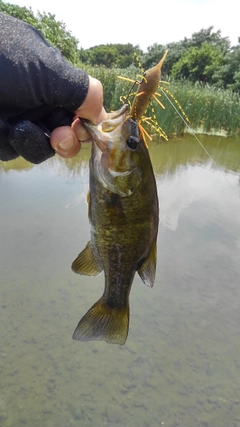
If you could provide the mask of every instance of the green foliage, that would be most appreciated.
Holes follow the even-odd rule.
[[[2,2],[4,1],[0,0],[0,11],[19,19],[24,21],[38,29],[48,41],[61,51],[64,57],[68,60],[74,64],[78,62],[79,58],[78,46],[78,40],[72,36],[70,32],[66,30],[66,27],[64,23],[55,19],[55,15],[48,13],[42,13],[38,12],[36,16],[34,14],[31,8],[22,7]]]
[[[228,37],[222,37],[221,34],[221,30],[219,30],[215,32],[213,32],[213,26],[211,26],[206,29],[202,29],[199,31],[195,33],[188,39],[186,38],[181,42],[185,49],[192,47],[200,48],[204,42],[205,43],[212,45],[211,46],[219,48],[223,54],[226,54],[230,48],[230,41]]]
[[[40,13],[34,14],[31,8],[21,7],[11,4],[5,3],[0,0],[0,11],[25,21],[38,29],[44,36],[47,40],[60,50],[66,59],[76,66],[89,66],[93,67],[98,66],[103,66],[109,68],[115,68],[124,69],[135,64],[134,55],[134,51],[140,59],[143,69],[148,69],[157,64],[167,49],[169,52],[163,65],[162,74],[162,80],[166,80],[167,76],[171,76],[177,79],[188,79],[193,82],[201,82],[213,84],[217,87],[229,88],[235,91],[240,91],[240,49],[239,45],[230,49],[230,42],[228,37],[222,37],[220,30],[214,32],[212,26],[194,33],[190,38],[186,38],[179,42],[173,42],[166,45],[155,43],[148,47],[146,54],[137,46],[130,44],[111,44],[95,46],[89,49],[78,48],[78,41],[66,28],[64,23],[55,19],[55,15],[48,13]]]
[[[197,81],[211,83],[215,70],[220,68],[224,61],[224,57],[219,47],[215,47],[205,42],[199,47],[191,47],[184,53],[179,61],[174,64],[171,73],[172,77],[179,79],[183,78],[187,78],[193,82]]]
[[[225,88],[229,88],[235,91],[240,91],[240,45],[239,45],[232,48],[226,55],[224,60],[224,64],[217,70],[215,72],[213,76],[213,80],[216,86]]]
[[[186,127],[186,123],[177,113],[173,104],[184,118],[183,109],[190,121],[189,126],[194,129],[199,129],[203,132],[208,132],[213,130],[218,132],[223,130],[229,134],[237,134],[240,130],[240,98],[238,94],[231,91],[217,88],[199,83],[192,83],[186,79],[182,81],[170,81],[170,84],[161,83],[161,89],[157,91],[161,94],[160,102],[166,107],[163,110],[153,99],[153,104],[158,123],[161,127],[169,136],[174,135],[182,135]],[[131,87],[132,83],[124,80],[118,79],[118,75],[134,80],[139,73],[139,69],[132,66],[125,69],[108,69],[101,67],[87,68],[87,72],[97,78],[103,83],[104,91],[104,105],[108,111],[119,109],[122,104],[124,95],[126,95]],[[150,110],[149,115],[152,115]],[[166,93],[167,97],[163,94]]]
[[[199,129],[204,132],[217,131],[221,131],[223,130],[229,134],[233,134],[239,132],[240,128],[240,100],[239,95],[229,90],[218,89],[208,85],[204,85],[200,83],[192,83],[188,81],[179,82],[171,82],[169,89],[174,96],[175,99],[177,99],[190,121],[190,127],[194,129]],[[158,120],[160,120],[159,113],[165,122],[162,122],[165,127],[170,126],[167,132],[171,133],[171,126],[176,129],[176,123],[180,126],[179,119],[176,117],[172,107],[168,101],[163,98],[163,102],[166,108],[163,112],[157,111]]]
[[[233,77],[234,83],[227,85],[227,87],[235,91],[240,91],[240,71],[236,72],[235,72]]]
[[[38,12],[37,15],[38,22],[37,26],[36,26],[46,39],[61,51],[64,57],[70,61],[70,62],[75,63],[79,57],[78,48],[78,40],[74,37],[73,37],[69,31],[68,32],[64,23],[55,19],[55,15],[48,13],[43,12],[43,13]]]
[[[168,53],[165,61],[164,62],[162,71],[163,75],[163,76],[170,75],[174,64],[180,59],[185,51],[185,48],[181,42],[173,42],[166,45],[166,49],[168,49]]]
[[[78,48],[78,42],[66,28],[65,23],[55,20],[55,15],[37,12],[36,17],[31,8],[21,7],[0,1],[0,11],[20,19],[39,29],[46,39],[60,50],[69,61],[78,66],[84,63],[84,69],[91,75],[97,78],[102,82],[104,89],[104,105],[108,111],[118,109],[121,105],[120,98],[127,94],[133,83],[118,79],[119,75],[135,80],[141,71],[134,64],[134,51],[138,55],[145,70],[157,64],[165,52],[169,50],[167,57],[163,66],[163,80],[170,76],[176,80],[171,81],[170,87],[162,83],[162,94],[161,101],[166,107],[165,111],[156,103],[155,110],[159,124],[168,134],[182,134],[185,124],[164,95],[165,92],[174,104],[176,98],[190,120],[190,126],[196,129],[200,127],[204,132],[212,129],[219,130],[223,129],[229,133],[237,133],[240,128],[240,101],[238,93],[233,92],[240,92],[240,45],[230,48],[230,43],[228,37],[222,38],[220,30],[213,32],[213,26],[193,34],[191,38],[163,45],[155,43],[147,48],[147,53],[143,53],[138,46],[119,44],[100,45],[86,50]],[[215,87],[208,85],[214,83]]]
[[[181,43],[182,42],[175,42],[164,45],[155,43],[147,48],[147,53],[140,56],[140,60],[143,67],[146,70],[156,65],[162,57],[167,49],[168,53],[163,65],[162,72],[163,77],[170,74],[172,68],[175,63],[179,60],[181,56],[185,51],[185,49]]]
[[[30,24],[31,25],[36,27],[38,21],[33,12],[31,8],[22,7],[11,4],[5,3],[1,0],[0,1],[0,12],[7,14],[24,21]]]
[[[87,63],[93,66],[95,65],[100,66],[104,66],[109,68],[113,66],[117,66],[116,61],[117,63],[117,57],[118,53],[116,48],[114,46],[108,45],[99,45],[89,49],[86,53],[87,61]]]
[[[223,38],[220,30],[213,32],[213,27],[209,27],[193,34],[191,38],[182,40],[183,41],[170,43],[164,46],[156,43],[148,47],[147,51],[148,52],[141,57],[141,61],[144,68],[147,69],[155,65],[160,59],[165,51],[169,51],[163,66],[163,80],[167,75],[171,75],[178,79],[184,78],[188,78],[192,81],[200,81],[211,82],[213,73],[215,73],[222,64],[224,56],[229,52],[230,46],[230,42],[227,37]],[[190,65],[188,62],[190,59]]]
[[[109,68],[114,67],[125,68],[133,64],[134,60],[134,52],[141,52],[138,46],[134,46],[130,43],[126,44],[111,44],[94,46],[86,50],[80,49],[80,58],[83,63],[86,63],[92,66],[104,66]]]
[[[138,45],[134,46],[132,44],[128,43],[129,44],[117,44],[115,45],[117,49],[118,53],[118,61],[117,63],[119,68],[126,68],[134,64],[134,54],[135,52],[139,56],[144,53],[141,50]]]
[[[133,83],[118,78],[118,76],[123,76],[130,79],[135,80],[138,73],[139,75],[139,69],[133,66],[124,69],[118,68],[114,68],[108,69],[105,67],[90,67],[84,68],[88,73],[102,82],[104,91],[104,105],[107,111],[116,110],[120,108],[123,103],[120,98],[127,94]]]
[[[161,58],[164,54],[166,50],[166,46],[159,44],[155,43],[147,48],[147,53],[140,57],[141,63],[144,69],[146,70],[154,66],[159,62]]]

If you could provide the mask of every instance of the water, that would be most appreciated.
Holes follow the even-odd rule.
[[[130,298],[131,308],[130,332],[125,346],[109,345],[104,342],[81,343],[72,340],[71,336],[80,318],[101,295],[103,288],[103,275],[91,278],[75,275],[69,267],[89,239],[86,197],[88,189],[88,161],[91,148],[84,146],[78,158],[66,161],[57,157],[35,167],[22,160],[0,164],[0,421],[0,427],[90,427],[94,426],[121,427],[240,427],[240,264],[239,260],[240,238],[240,199],[235,192],[240,196],[240,139],[234,138],[200,137],[219,167],[218,171],[191,135],[181,140],[151,144],[150,151],[155,171],[161,208],[161,217],[158,241],[158,261],[156,282],[153,289],[147,288],[136,275]],[[221,172],[225,174],[233,188],[224,179]]]

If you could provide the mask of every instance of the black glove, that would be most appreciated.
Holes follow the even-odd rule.
[[[0,159],[5,161],[16,158],[20,155],[32,163],[39,163],[54,155],[54,151],[49,143],[49,136],[52,130],[60,126],[71,125],[75,110],[83,103],[88,91],[88,76],[84,71],[75,68],[66,62],[59,51],[51,46],[36,29],[21,21],[4,14],[0,12]]]
[[[44,116],[41,116],[40,112],[37,112],[38,119],[27,120],[27,113],[25,119],[12,119],[6,120],[0,118],[0,160],[5,161],[15,159],[20,155],[31,163],[37,164],[42,162],[55,155],[55,152],[49,142],[49,136],[51,131],[57,127],[66,125],[70,126],[72,122],[73,114],[61,108],[54,109]]]

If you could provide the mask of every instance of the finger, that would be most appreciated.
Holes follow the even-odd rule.
[[[107,118],[107,114],[103,106],[103,88],[101,82],[93,77],[89,76],[89,87],[87,95],[83,103],[75,112],[78,117],[87,119],[96,124],[101,122]]]
[[[79,119],[77,119],[73,122],[72,127],[72,129],[76,136],[78,140],[78,141],[83,142],[91,142],[91,137],[87,131],[84,127]]]
[[[73,130],[68,126],[63,126],[55,129],[53,131],[50,136],[50,143],[53,149],[61,156],[65,158],[70,158],[74,156],[79,152],[81,147],[81,143],[77,138]]]

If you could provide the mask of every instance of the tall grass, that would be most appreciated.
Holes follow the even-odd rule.
[[[102,82],[104,91],[104,105],[107,111],[115,110],[119,109],[122,105],[120,98],[127,94],[128,91],[131,87],[132,83],[119,79],[118,76],[122,76],[131,79],[136,79],[136,76],[139,72],[138,68],[133,66],[126,69],[114,68],[108,69],[104,67],[94,67],[85,69],[89,74],[98,79]]]
[[[159,92],[161,95],[160,100],[165,107],[164,110],[153,100],[154,109],[158,123],[169,136],[173,134],[181,135],[186,127],[185,123],[177,113],[175,107],[184,118],[184,111],[189,119],[189,126],[196,131],[200,128],[202,132],[217,132],[224,131],[228,134],[237,134],[240,130],[240,99],[239,95],[228,90],[218,89],[211,86],[203,85],[199,83],[193,84],[188,81],[168,81],[169,84],[161,83]],[[134,80],[139,77],[139,69],[135,67],[130,67],[126,69],[109,69],[102,67],[93,67],[86,70],[88,73],[97,78],[102,82],[104,90],[104,105],[108,111],[119,109],[122,104],[120,98],[127,94],[131,86],[131,82],[121,80],[116,76],[123,76]],[[152,115],[150,109],[148,115]]]
[[[199,83],[193,84],[187,81],[181,82],[171,82],[169,89],[174,96],[178,101],[185,112],[189,119],[191,128],[196,129],[201,128],[204,132],[217,131],[224,131],[230,134],[238,133],[240,129],[240,100],[239,95],[228,90],[219,89],[212,86],[203,85]],[[165,103],[167,116],[166,121],[167,126],[173,118],[171,108],[169,104]]]

